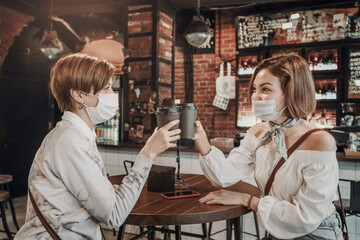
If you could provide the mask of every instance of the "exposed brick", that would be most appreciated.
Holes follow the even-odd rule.
[[[194,100],[198,107],[198,117],[205,129],[209,138],[212,138],[219,135],[229,137],[233,137],[238,130],[235,127],[235,100],[230,100],[227,112],[216,107],[212,106],[212,104],[216,91],[215,89],[216,79],[220,74],[214,69],[222,63],[222,62],[218,54],[219,53],[218,44],[215,45],[215,54],[199,54],[193,56]],[[222,15],[221,34],[221,53],[222,57],[229,57],[233,56],[237,53],[235,39],[235,26],[233,22],[234,16],[233,14],[226,12]],[[184,81],[184,78],[176,78],[181,75],[183,76],[184,69],[183,67],[184,57],[181,49],[178,46],[175,50],[176,57],[175,80],[176,84],[179,84],[179,81]],[[240,92],[244,92],[244,96],[240,99],[246,102],[247,98],[247,83],[245,83],[240,85]],[[218,23],[215,27],[217,44],[219,41]],[[175,90],[176,97],[184,95],[180,90]],[[180,62],[182,63],[181,68],[177,66]],[[235,62],[231,63],[235,66]]]
[[[18,36],[25,26],[30,22],[34,20],[34,16],[27,15],[16,10],[0,5],[0,11],[1,15],[0,28],[1,29],[0,34],[1,41],[0,48],[1,49],[0,54],[0,66],[1,66],[7,54],[7,51],[13,43],[15,37]]]

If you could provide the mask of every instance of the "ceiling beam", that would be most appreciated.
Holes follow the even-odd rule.
[[[54,7],[54,11],[53,12],[54,14],[63,15],[79,15],[92,13],[96,14],[103,13],[109,13],[118,12],[118,9],[113,6],[108,5],[105,3],[95,3],[93,4],[82,4],[64,5],[56,7]]]

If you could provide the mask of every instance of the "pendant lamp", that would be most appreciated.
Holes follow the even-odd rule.
[[[51,0],[50,13],[50,29],[45,31],[40,43],[40,49],[44,55],[50,59],[54,59],[60,55],[63,51],[63,46],[61,42],[58,38],[57,33],[53,28],[52,22],[53,6],[53,0]]]
[[[212,35],[209,27],[206,23],[203,16],[200,15],[200,0],[198,0],[197,8],[196,10],[197,14],[193,17],[192,21],[185,31],[184,35],[187,41],[191,46],[195,47],[200,48],[209,43],[210,40]]]

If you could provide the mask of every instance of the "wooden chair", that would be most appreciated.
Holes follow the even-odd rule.
[[[347,216],[342,216],[344,217],[351,216],[349,215],[354,215],[358,217],[360,217],[360,181],[356,181],[344,179],[339,179],[339,181],[348,182],[350,183],[350,199],[346,199],[342,198],[343,205],[345,214]],[[334,202],[336,209],[342,217],[340,201],[339,199],[338,201]]]
[[[12,216],[13,222],[17,230],[19,230],[19,226],[17,222],[15,210],[11,195],[10,186],[9,184],[13,181],[13,179],[12,175],[6,174],[0,174],[0,190],[3,190],[8,192],[9,194],[9,198],[7,202],[9,202],[11,212]]]
[[[1,231],[6,233],[8,237],[8,239],[12,240],[12,233],[11,233],[7,224],[5,208],[5,204],[9,199],[9,192],[2,190],[0,190],[0,213],[4,229],[5,230],[0,230]]]

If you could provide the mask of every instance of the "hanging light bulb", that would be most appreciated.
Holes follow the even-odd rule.
[[[212,35],[209,27],[206,23],[203,16],[200,15],[200,0],[198,0],[197,11],[197,15],[194,16],[191,23],[190,24],[187,28],[184,34],[185,37],[188,43],[192,46],[199,48],[209,43],[210,40]]]
[[[51,0],[50,13],[50,30],[45,30],[42,38],[40,44],[40,49],[43,53],[44,55],[50,59],[53,59],[60,55],[63,51],[63,46],[61,42],[58,38],[57,33],[54,29],[53,31],[52,23],[52,19],[53,4],[53,0]]]
[[[41,41],[40,44],[40,48],[44,55],[50,59],[54,59],[55,58],[63,52],[63,47],[61,42],[58,38],[57,36],[57,32],[53,30],[49,30],[51,31],[45,31]]]

